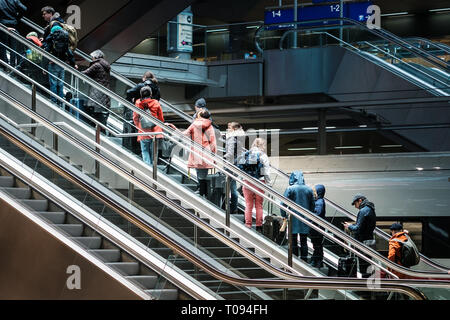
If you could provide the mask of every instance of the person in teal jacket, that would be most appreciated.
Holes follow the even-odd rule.
[[[314,212],[315,206],[314,194],[312,188],[306,185],[302,171],[295,171],[290,175],[289,186],[285,191],[284,196],[291,200],[310,212]],[[308,225],[293,216],[292,223],[293,255],[299,256],[298,235],[300,235],[300,258],[307,262],[308,254],[307,239],[310,229]],[[281,210],[281,215],[286,218],[287,213],[283,210]],[[296,211],[294,211],[302,217],[304,216]]]

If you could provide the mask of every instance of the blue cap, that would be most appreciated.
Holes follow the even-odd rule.
[[[195,103],[195,107],[196,106],[200,108],[202,108],[206,107],[206,102],[204,98],[202,98],[198,99]]]
[[[403,228],[402,224],[400,223],[394,223],[388,228],[391,230],[402,230]]]

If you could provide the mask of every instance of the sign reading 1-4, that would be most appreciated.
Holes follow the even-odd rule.
[[[343,10],[343,17],[349,18],[361,22],[365,22],[370,17],[367,13],[368,8],[372,5],[371,1],[365,1],[367,2],[344,3],[343,9],[339,3],[334,3],[299,7],[297,10],[297,21],[303,21],[334,18],[339,18],[342,8]],[[275,9],[265,12],[265,24],[289,23],[294,21],[294,8],[287,8],[285,9]]]

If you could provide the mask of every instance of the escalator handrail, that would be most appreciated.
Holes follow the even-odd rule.
[[[385,51],[373,44],[367,41],[362,41],[367,45],[379,51],[393,59],[397,60],[401,63],[408,65],[411,68],[431,79],[436,82],[441,84],[443,87],[431,87],[426,90],[434,90],[449,89],[448,85],[440,80],[435,78],[434,76],[430,75],[414,66],[409,64],[408,62],[403,61],[399,58]],[[348,46],[355,50],[359,53],[365,51],[360,49],[345,41],[340,39],[337,37],[325,31],[315,32],[311,34],[323,34],[332,38],[347,46]],[[289,30],[284,33],[280,40],[280,50],[283,50],[283,47],[282,47],[284,39],[291,33],[299,32],[295,30]],[[443,96],[446,92],[440,92]]]
[[[427,43],[426,44],[434,47],[445,52],[446,54],[450,54],[450,46],[447,45],[443,43],[435,41],[432,41],[426,38],[420,37],[408,37],[403,39],[407,42],[411,42],[416,41]]]
[[[373,258],[382,261],[392,269],[411,276],[420,277],[437,277],[450,278],[449,274],[436,273],[420,271],[415,271],[405,268],[394,263],[370,248],[357,241],[338,228],[287,198],[260,181],[242,171],[241,170],[210,151],[205,149],[201,146],[179,132],[169,127],[157,119],[152,117],[123,98],[110,90],[98,84],[90,78],[81,73],[74,68],[70,67],[69,71],[77,76],[103,93],[117,100],[126,107],[149,119],[149,120],[169,133],[168,138],[183,148],[202,156],[206,154],[213,160],[205,159],[211,165],[231,178],[240,178],[239,182],[263,197],[277,206],[282,207],[281,203],[273,199],[280,199],[285,206],[282,210],[288,212],[294,217],[302,221],[318,231],[328,238],[332,238],[332,241],[340,242],[341,246],[347,247],[344,243],[349,243],[354,248],[348,248],[353,252],[365,260]],[[58,59],[54,57],[40,48],[35,46],[14,33],[8,31],[6,27],[0,24],[0,30],[2,30],[26,46],[34,46],[45,57],[64,68],[69,67]],[[325,225],[326,229],[333,232],[333,237],[314,224]],[[300,211],[306,218],[298,214]],[[257,188],[263,190],[262,194]],[[171,135],[176,136],[176,140]],[[340,239],[336,240],[337,235]]]
[[[313,277],[297,276],[278,270],[279,274],[284,274],[292,280],[282,280],[250,279],[233,276],[219,270],[194,253],[186,249],[182,244],[160,232],[158,228],[147,223],[140,218],[135,216],[132,211],[111,199],[91,184],[84,181],[72,173],[67,171],[60,165],[16,136],[6,128],[0,126],[0,131],[12,142],[21,146],[34,156],[57,172],[106,203],[122,216],[157,240],[181,255],[198,267],[204,270],[219,280],[235,285],[241,286],[271,288],[309,288],[347,290],[391,291],[404,293],[418,300],[425,300],[426,298],[421,292],[409,286],[415,283],[424,285],[424,281],[414,281],[404,284],[397,280],[389,280],[381,279],[378,288],[367,287],[367,279],[338,278],[330,277],[319,278]],[[143,188],[164,204],[176,211],[188,211],[172,200],[155,190],[146,182],[136,177],[91,148],[54,125],[49,121],[34,112],[4,92],[0,88],[0,96],[4,101],[26,113],[36,121],[40,122],[53,132],[64,136],[68,140],[78,145],[93,157],[107,167],[115,169],[116,173],[121,172],[138,185]],[[221,237],[239,252],[236,242],[217,231],[217,235]],[[446,282],[431,280],[426,283],[439,287],[446,286]],[[268,268],[274,268],[271,264],[266,263]],[[212,228],[206,224],[206,228]],[[253,258],[260,259],[258,256]]]
[[[255,34],[255,43],[257,50],[263,54],[263,50],[259,44],[258,41],[260,33],[264,31],[266,27],[283,25],[290,26],[295,26],[299,30],[309,29],[310,30],[319,29],[324,27],[323,25],[319,26],[302,26],[306,24],[317,23],[325,23],[337,21],[348,22],[361,28],[386,40],[394,43],[400,46],[406,50],[412,52],[436,66],[449,70],[450,68],[450,64],[442,60],[419,48],[414,47],[409,43],[398,37],[382,29],[370,29],[364,24],[349,18],[341,18],[338,17],[334,18],[329,18],[306,21],[283,23],[266,24],[258,28]],[[344,25],[340,25],[340,27],[347,27]]]

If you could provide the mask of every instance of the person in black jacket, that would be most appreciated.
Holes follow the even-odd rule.
[[[89,99],[86,104],[87,108],[87,113],[106,126],[109,115],[109,110],[111,105],[111,101],[109,96],[92,86],[89,86]],[[111,68],[109,63],[104,59],[104,53],[100,50],[96,50],[89,55],[93,58],[88,69],[82,72],[104,87],[108,89],[110,88],[110,72]]]
[[[318,231],[312,228],[310,230],[309,236],[313,245],[314,251],[312,255],[310,263],[312,267],[318,268],[322,268],[323,256],[323,244],[324,236]],[[326,207],[324,197],[326,190],[322,184],[318,184],[313,187],[314,194],[315,198],[315,205],[314,214],[325,220],[326,211]]]
[[[25,12],[26,12],[27,8],[20,0],[0,0],[0,23],[7,27],[9,31],[15,32],[19,21],[22,17]],[[17,50],[18,45],[16,41],[2,31],[0,33],[0,59],[8,63],[12,66],[20,65],[20,61],[16,61],[17,55],[12,51],[23,51],[21,50]],[[7,49],[6,47],[10,48],[10,58],[7,62]]]
[[[141,98],[140,93],[141,89],[147,86],[151,88],[152,92],[151,98],[159,101],[161,98],[160,91],[157,78],[155,76],[150,70],[144,73],[142,78],[142,82],[138,84],[134,87],[126,91],[126,99],[132,103],[135,104],[136,101]],[[134,127],[133,118],[133,110],[125,108],[123,113],[124,117],[127,121],[123,125],[123,133],[136,133],[137,129]],[[129,138],[124,138],[122,142],[123,146],[128,149],[137,154],[141,154],[141,148],[135,137]]]
[[[376,226],[376,220],[375,205],[367,199],[364,195],[360,194],[356,194],[353,198],[352,203],[356,209],[359,209],[356,222],[355,224],[351,224],[348,222],[343,223],[345,230],[347,231],[349,230],[353,232],[355,239],[361,242],[374,239],[373,232]],[[359,259],[360,271],[363,275],[363,277],[367,277],[366,271],[369,263],[363,260],[364,259]]]
[[[48,24],[44,30],[43,38],[40,40],[44,42],[46,38],[50,35],[52,27],[56,25],[60,26],[61,28],[64,21],[58,12],[56,12],[54,8],[49,6],[46,6],[41,9],[42,16],[43,18]]]
[[[140,99],[140,91],[143,87],[148,86],[152,89],[152,99],[157,100],[159,101],[161,97],[157,78],[155,76],[151,71],[146,71],[148,72],[145,72],[142,78],[142,82],[138,84],[134,87],[126,91],[126,99],[131,102],[135,104],[136,100]]]
[[[55,24],[51,29],[50,34],[45,39],[43,43],[43,48],[57,58],[73,67],[77,68],[73,54],[69,47],[68,34],[60,25]],[[43,60],[43,66],[48,69],[50,88],[51,91],[60,97],[64,99],[64,91],[65,69],[59,65],[45,58]],[[63,103],[52,96],[51,100],[63,108]]]

